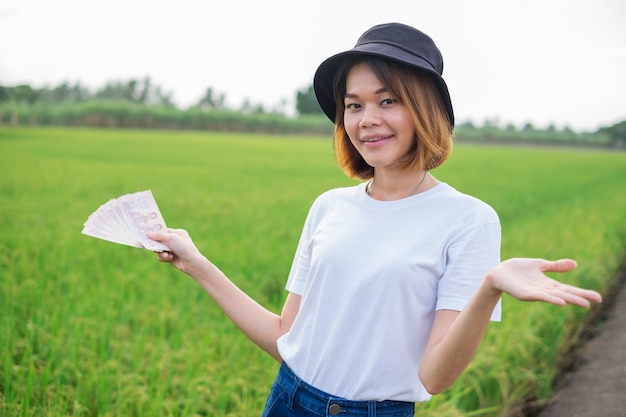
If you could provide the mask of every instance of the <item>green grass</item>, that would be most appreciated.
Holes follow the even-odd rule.
[[[279,311],[285,295],[283,288],[305,215],[313,199],[327,188],[355,184],[334,166],[330,140],[318,138],[179,132],[117,130],[0,128],[0,385],[0,415],[145,416],[259,416],[278,365],[239,333],[195,283],[146,251],[89,238],[79,233],[87,216],[107,200],[127,193],[151,188],[169,227],[188,228],[199,248],[249,294],[274,311]],[[562,278],[602,291],[608,287],[624,255],[626,224],[626,153],[537,148],[510,148],[457,146],[450,161],[434,173],[439,178],[490,203],[500,214],[503,226],[503,256],[571,257],[579,261],[580,268]],[[533,395],[540,399],[549,397],[556,359],[584,319],[585,310],[515,302],[505,296],[503,323],[493,324],[474,362],[453,388],[419,408],[440,416],[498,416],[522,397]]]

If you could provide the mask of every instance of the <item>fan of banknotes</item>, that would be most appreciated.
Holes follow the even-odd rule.
[[[166,229],[165,223],[151,191],[148,190],[122,196],[118,198],[109,200],[95,211],[84,224],[83,234],[112,242],[159,252],[171,250],[168,246],[162,243],[149,239],[146,234]]]

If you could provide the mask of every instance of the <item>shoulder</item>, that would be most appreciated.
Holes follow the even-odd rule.
[[[348,201],[354,201],[358,195],[359,189],[364,185],[360,184],[360,185],[345,187],[341,187],[328,190],[319,195],[314,201],[313,206],[317,206],[330,205]]]
[[[358,189],[363,185],[359,185],[355,186],[335,188],[324,192],[315,198],[309,210],[308,217],[310,221],[314,221],[327,213],[336,211],[342,208],[345,209],[354,204],[357,199]]]
[[[305,229],[311,230],[327,216],[349,211],[353,211],[358,190],[359,185],[350,187],[334,188],[324,192],[315,198],[308,212],[305,224]]]
[[[486,202],[478,198],[461,192],[446,183],[442,183],[437,186],[438,191],[434,196],[432,203],[437,209],[442,211],[448,215],[466,221],[473,220],[480,223],[487,222],[499,222],[498,216],[495,210]]]

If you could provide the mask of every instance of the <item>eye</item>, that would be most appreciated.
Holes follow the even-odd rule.
[[[348,110],[356,110],[360,108],[361,107],[360,104],[353,102],[352,103],[346,102],[345,105],[345,109]]]
[[[384,106],[389,106],[397,102],[397,100],[393,98],[386,98],[381,101],[381,105]]]

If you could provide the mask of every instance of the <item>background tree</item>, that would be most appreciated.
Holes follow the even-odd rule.
[[[312,83],[310,86],[304,89],[297,91],[296,98],[296,111],[301,115],[317,114],[322,115],[324,114],[319,106],[314,91]]]
[[[608,136],[610,141],[613,146],[618,147],[626,147],[626,120],[618,123],[611,126],[602,128],[598,130],[598,133],[604,134]]]
[[[241,113],[246,114],[261,114],[266,112],[264,107],[263,104],[251,102],[249,98],[245,98],[243,103],[239,110]]]
[[[205,91],[204,96],[197,102],[196,106],[201,108],[202,110],[209,111],[221,109],[225,109],[225,104],[226,98],[224,93],[218,94],[212,87],[208,87]]]
[[[152,83],[151,78],[147,77],[142,80],[132,79],[125,81],[115,81],[109,82],[103,87],[97,91],[93,97],[100,100],[115,100],[128,101],[153,106],[159,106],[174,107],[172,100],[172,93],[164,93],[161,87]]]
[[[79,82],[71,86],[68,81],[65,81],[51,89],[44,89],[42,92],[42,101],[51,103],[78,102],[87,100],[91,95],[87,88],[81,86]]]
[[[106,83],[103,87],[96,91],[94,98],[104,100],[123,100],[127,98],[128,92],[128,88],[123,84],[119,81],[112,81]]]
[[[10,87],[0,86],[0,102],[2,102],[10,100],[11,96]]]
[[[41,96],[41,91],[33,88],[29,85],[25,84],[21,84],[14,87],[8,87],[5,93],[9,100],[13,100],[19,102],[33,104],[40,100]]]

